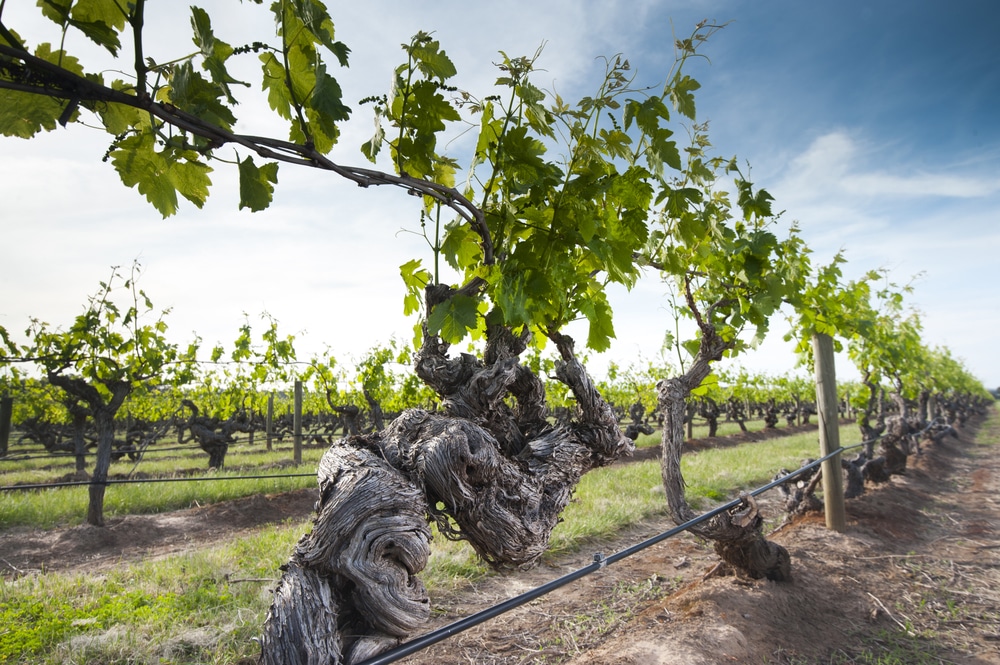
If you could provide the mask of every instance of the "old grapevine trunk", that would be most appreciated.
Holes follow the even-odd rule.
[[[86,412],[94,421],[98,436],[96,460],[89,490],[87,522],[94,526],[104,526],[104,500],[111,460],[111,454],[114,443],[114,419],[115,415],[132,389],[131,383],[127,381],[108,381],[103,383],[107,393],[103,393],[82,378],[65,376],[57,372],[50,371],[47,375],[50,383],[62,389],[73,399],[78,401]]]
[[[578,417],[567,425],[553,426],[546,419],[543,382],[518,362],[526,340],[497,325],[490,329],[483,361],[468,355],[448,358],[446,345],[429,335],[417,358],[417,373],[443,398],[441,411],[407,410],[380,432],[348,437],[334,444],[322,459],[319,471],[320,499],[313,531],[302,538],[286,567],[263,630],[262,663],[357,663],[399,643],[427,620],[430,608],[426,591],[417,577],[429,556],[429,517],[446,537],[464,539],[495,569],[535,564],[548,545],[550,535],[582,474],[632,452],[633,442],[622,435],[616,417],[573,354],[572,339],[552,334],[562,357],[556,377],[573,391],[579,407]]]
[[[716,553],[738,574],[756,579],[765,578],[778,581],[791,580],[790,556],[784,548],[765,539],[761,531],[763,520],[752,497],[746,496],[739,509],[722,514],[690,529],[693,533],[713,541]],[[725,344],[710,332],[702,339],[702,350],[686,373],[680,376],[662,381],[658,384],[658,400],[664,419],[662,439],[661,471],[669,509],[675,522],[681,524],[697,517],[686,501],[680,465],[681,453],[684,440],[684,418],[691,391],[699,385],[710,372],[710,360],[720,358]]]

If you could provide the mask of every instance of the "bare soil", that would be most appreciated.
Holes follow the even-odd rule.
[[[401,661],[419,665],[547,663],[656,665],[734,663],[802,664],[867,662],[1000,664],[1000,445],[975,445],[980,421],[911,458],[907,472],[847,502],[848,526],[843,534],[826,529],[823,514],[812,514],[784,523],[775,496],[760,496],[761,509],[773,519],[771,539],[784,545],[791,553],[794,579],[789,583],[744,580],[711,574],[717,560],[710,545],[687,534],[668,539]],[[127,561],[163,556],[212,543],[286,519],[309,519],[316,496],[314,489],[269,496],[260,496],[166,514],[112,519],[104,529],[85,526],[45,531],[25,529],[4,532],[0,538],[0,566],[8,576],[34,571],[76,570],[92,572]],[[435,608],[429,629],[441,627],[591,564],[597,551],[609,555],[642,542],[674,526],[665,515],[619,533],[613,540],[588,544],[586,551],[546,561],[532,570],[495,576],[431,598]],[[994,441],[1000,424],[994,414],[986,424]],[[714,442],[718,446],[748,440],[745,435]]]

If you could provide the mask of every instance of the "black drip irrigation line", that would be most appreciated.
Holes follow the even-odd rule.
[[[47,489],[82,486],[100,486],[151,483],[186,482],[270,479],[308,477],[316,478],[316,472],[311,473],[281,474],[242,476],[190,477],[155,478],[127,479],[108,479],[102,482],[88,481],[73,481],[57,483],[46,483],[4,486],[0,486],[0,491],[7,491]]]
[[[375,657],[362,661],[357,665],[386,665],[419,651],[516,608],[557,589],[681,533],[741,504],[744,498],[737,498],[691,520],[644,541],[606,557],[599,553],[595,553],[591,564],[505,601],[400,645]],[[803,474],[827,460],[866,443],[862,442],[838,449],[806,465],[748,493],[751,497],[756,496]]]

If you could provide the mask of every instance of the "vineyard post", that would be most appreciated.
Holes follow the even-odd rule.
[[[268,395],[266,417],[265,423],[266,437],[266,448],[268,452],[272,451],[273,422],[274,406],[274,394],[272,393]]]
[[[819,422],[820,453],[823,457],[840,448],[838,408],[835,371],[833,339],[828,334],[814,333],[812,337],[815,363],[817,409]],[[822,478],[824,497],[826,524],[828,528],[841,533],[846,529],[843,482],[841,468],[841,455],[837,454],[822,463]]]
[[[13,406],[13,398],[5,392],[0,399],[0,457],[4,457],[7,453],[11,426]]]
[[[295,465],[300,465],[302,461],[302,403],[303,399],[302,384],[302,380],[296,380],[294,386],[294,412],[293,421],[294,461]]]

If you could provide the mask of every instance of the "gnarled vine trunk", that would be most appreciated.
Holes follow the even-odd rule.
[[[555,376],[573,391],[578,405],[577,418],[565,425],[551,425],[546,418],[542,380],[517,362],[527,340],[500,326],[492,326],[482,361],[466,354],[450,359],[447,346],[428,334],[416,360],[416,372],[442,399],[442,411],[407,410],[382,431],[346,438],[334,444],[323,457],[319,470],[320,499],[313,531],[302,538],[285,569],[263,629],[261,663],[355,663],[395,646],[426,621],[430,611],[426,590],[416,576],[424,568],[429,552],[429,519],[434,519],[444,537],[467,540],[479,555],[495,569],[530,566],[538,561],[579,479],[586,471],[631,453],[634,443],[622,435],[615,412],[599,395],[582,365],[574,358],[572,339],[553,333],[561,358]]]
[[[199,415],[199,408],[190,400],[184,399],[181,404],[191,411],[189,419],[180,425],[179,443],[187,442],[183,434],[185,427],[190,433],[190,438],[198,442],[199,446],[209,455],[208,467],[216,469],[223,468],[229,445],[235,442],[232,434],[237,431],[249,431],[251,424],[249,417],[241,411],[237,411],[225,421]]]
[[[690,394],[710,372],[710,361],[719,359],[726,347],[724,342],[710,328],[704,329],[700,352],[685,374],[658,383],[658,399],[664,418],[662,437],[661,472],[669,509],[673,520],[679,525],[697,517],[687,502],[684,492],[684,482],[680,466],[681,453],[684,440],[684,419]],[[690,529],[692,533],[713,541],[716,553],[738,574],[756,579],[766,578],[777,581],[791,580],[790,556],[783,547],[765,539],[761,530],[763,521],[751,496],[745,496],[739,509],[723,513]]]
[[[108,396],[106,397],[93,385],[81,378],[65,376],[57,372],[49,371],[47,375],[49,382],[65,391],[71,398],[85,405],[86,412],[94,421],[97,433],[97,453],[89,491],[87,522],[94,526],[104,526],[104,500],[114,441],[114,417],[133,387],[129,381],[108,381],[103,384]]]

